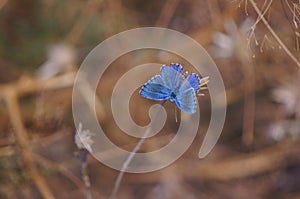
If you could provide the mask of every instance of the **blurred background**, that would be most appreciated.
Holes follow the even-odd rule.
[[[186,34],[196,40],[210,53],[222,75],[226,89],[228,106],[226,121],[221,137],[212,152],[204,159],[199,160],[197,155],[209,123],[210,113],[210,102],[208,92],[204,90],[198,99],[201,111],[200,129],[194,143],[182,157],[170,166],[159,171],[143,174],[125,174],[117,198],[127,199],[142,198],[151,199],[156,198],[169,199],[224,198],[233,199],[300,198],[300,91],[299,87],[300,73],[299,53],[300,43],[300,2],[296,0],[255,0],[155,0],[151,1],[131,0],[67,0],[63,1],[53,0],[30,1],[0,0],[0,198],[16,199],[20,198],[71,199],[82,198],[108,198],[112,190],[118,172],[105,166],[93,158],[74,136],[76,132],[72,116],[72,88],[75,75],[82,61],[92,49],[102,41],[117,33],[133,28],[151,26],[170,28]],[[151,50],[143,50],[124,55],[116,59],[105,72],[99,84],[97,112],[99,121],[105,132],[115,144],[130,151],[138,140],[125,135],[114,122],[110,107],[111,94],[115,84],[124,73],[139,64],[151,62],[163,63],[178,62],[191,72],[195,69],[183,59],[170,53]],[[174,115],[174,104],[168,102],[165,106],[168,114],[168,120],[162,132],[144,143],[142,151],[151,151],[166,145],[175,134],[178,127]],[[140,97],[137,90],[131,98],[130,109],[133,120],[141,126],[149,123],[148,111],[151,105],[158,103]],[[87,141],[93,142],[90,131],[84,126]]]

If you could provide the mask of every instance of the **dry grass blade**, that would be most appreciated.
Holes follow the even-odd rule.
[[[254,9],[260,17],[262,21],[272,35],[282,48],[287,54],[296,64],[300,69],[300,63],[298,59],[294,56],[288,48],[282,41],[269,24],[265,17],[263,15],[260,10],[257,6],[256,2],[253,0],[249,0]]]

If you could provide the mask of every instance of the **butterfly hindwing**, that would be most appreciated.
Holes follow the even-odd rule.
[[[175,102],[178,107],[182,110],[189,114],[192,114],[196,112],[197,103],[196,100],[196,94],[193,88],[191,86],[189,89],[181,90],[180,89],[176,96]]]
[[[165,100],[169,99],[170,95],[170,91],[171,92],[169,88],[165,86],[165,84],[162,79],[160,75],[156,75],[145,84],[140,91],[140,95],[141,95],[146,98],[154,100]]]
[[[195,73],[190,74],[187,79],[183,82],[181,86],[175,93],[176,97],[175,102],[178,107],[182,110],[190,114],[195,113],[197,104],[196,97],[196,92],[198,88],[197,79],[200,83],[200,81],[198,77]]]

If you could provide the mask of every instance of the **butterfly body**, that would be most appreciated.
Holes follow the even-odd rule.
[[[186,112],[192,114],[196,112],[197,102],[196,95],[199,90],[200,80],[197,74],[193,73],[188,76],[187,77],[187,73],[182,74],[183,67],[179,64],[170,64],[170,66],[163,65],[160,71],[160,75],[157,75],[152,78],[144,85],[140,91],[140,94],[144,97],[149,99],[162,101],[163,100],[169,100],[177,105],[177,107]]]
[[[176,100],[176,94],[173,92],[171,92],[170,97],[170,101],[173,102]]]

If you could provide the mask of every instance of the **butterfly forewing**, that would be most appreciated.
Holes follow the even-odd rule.
[[[154,100],[165,100],[169,99],[170,93],[171,92],[169,88],[165,86],[164,82],[161,77],[160,75],[156,75],[145,84],[140,91],[140,93],[143,97]]]
[[[180,87],[182,82],[183,82],[184,78],[184,76],[177,70],[172,67],[166,66],[162,66],[160,74],[164,82],[166,87],[167,87],[172,91],[176,90],[175,89]]]

